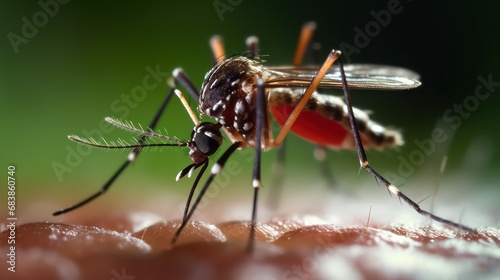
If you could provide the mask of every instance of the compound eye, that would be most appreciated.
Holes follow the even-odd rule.
[[[192,141],[196,144],[197,149],[202,153],[208,156],[216,152],[222,143],[222,136],[218,127],[211,123],[201,123],[196,126],[192,137]]]

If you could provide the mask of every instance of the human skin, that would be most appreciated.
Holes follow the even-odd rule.
[[[298,206],[286,214],[274,214],[270,211],[262,210],[256,233],[256,241],[252,253],[247,250],[249,229],[247,221],[227,219],[225,215],[219,216],[220,208],[235,209],[239,203],[216,204],[206,207],[204,215],[196,217],[185,229],[175,245],[170,244],[172,237],[179,225],[179,219],[165,217],[153,211],[130,210],[121,212],[101,211],[107,207],[88,207],[64,217],[45,222],[30,222],[19,225],[16,229],[16,273],[8,272],[6,265],[0,272],[0,279],[237,279],[406,279],[429,278],[449,279],[458,278],[491,277],[500,273],[500,233],[498,229],[490,227],[477,228],[477,233],[468,233],[444,227],[436,223],[387,223],[375,213],[386,213],[382,205],[377,205],[368,221],[368,211],[358,209],[364,202],[347,207],[354,198],[337,195],[331,209],[338,209],[333,217],[326,211],[305,210]],[[1,260],[4,265],[7,259],[9,229],[0,234]],[[406,212],[412,211],[395,203],[387,207],[387,211]],[[296,197],[282,207],[290,208],[298,201]]]

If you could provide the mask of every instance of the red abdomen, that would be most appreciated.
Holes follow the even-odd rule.
[[[342,99],[336,96],[319,94],[315,92],[308,101],[291,128],[291,131],[300,137],[308,141],[324,146],[335,149],[351,149],[355,148],[354,138],[352,134],[346,106]],[[403,142],[399,133],[395,130],[387,129],[371,120],[366,112],[353,107],[353,109],[358,129],[360,133],[361,139],[365,148],[377,148],[394,147],[402,144]],[[289,89],[277,88],[272,89],[268,93],[268,104],[271,113],[278,124],[282,126],[286,121],[303,94],[303,90],[299,89]]]
[[[291,128],[291,131],[300,137],[308,141],[325,146],[332,147],[341,147],[346,137],[350,132],[345,129],[340,123],[326,118],[314,111],[302,111],[297,119]],[[292,105],[278,105],[271,107],[271,112],[274,118],[279,125],[282,126],[294,108]]]

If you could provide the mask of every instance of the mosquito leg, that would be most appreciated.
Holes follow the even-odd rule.
[[[309,100],[312,95],[319,85],[321,81],[328,71],[332,65],[340,56],[340,51],[332,50],[323,64],[309,85],[291,113],[288,118],[283,125],[272,143],[273,147],[279,146],[286,136],[290,130],[293,124],[300,114]]]
[[[199,98],[199,92],[192,82],[191,80],[186,74],[183,69],[179,68],[177,68],[173,70],[172,74],[176,81],[180,82],[188,91],[191,96],[197,101]]]
[[[316,23],[314,22],[308,22],[303,25],[297,46],[294,58],[293,63],[294,66],[298,66],[302,64],[303,58],[307,48],[309,47],[312,36],[316,27]]]
[[[53,216],[57,216],[74,210],[86,204],[95,199],[106,192],[115,180],[125,169],[129,164],[132,161],[128,160],[127,161],[122,164],[122,165],[106,183],[99,191],[90,196],[84,200],[70,207],[59,210],[53,213]]]
[[[175,91],[175,89],[170,89],[170,90],[166,97],[162,103],[160,107],[156,113],[153,119],[150,123],[148,127],[153,130],[156,126],[160,118],[164,112],[173,95]],[[140,138],[142,139],[143,142],[146,137],[144,136]]]
[[[249,251],[253,250],[255,235],[256,218],[257,212],[258,196],[258,192],[261,186],[261,140],[263,123],[267,118],[265,113],[267,109],[267,105],[265,100],[265,96],[264,79],[258,79],[257,82],[256,112],[255,131],[256,131],[255,138],[255,151],[253,171],[252,180],[252,185],[254,189],[254,196],[252,208],[252,214],[250,226],[250,233],[248,245],[248,249]]]
[[[258,59],[259,53],[258,45],[259,43],[258,37],[254,36],[251,36],[246,39],[246,41],[247,49],[250,54],[252,59]]]
[[[327,160],[327,149],[325,146],[317,145],[315,147],[314,156],[317,161],[318,161],[322,175],[325,180],[327,184],[327,186],[332,188],[336,186],[336,183]]]
[[[95,199],[105,193],[122,172],[125,170],[128,165],[136,159],[139,154],[141,150],[140,148],[134,148],[129,154],[127,160],[121,166],[113,175],[104,185],[100,190],[82,201],[70,207],[57,211],[52,214],[55,216],[60,215],[71,211],[77,209]],[[149,125],[149,128],[154,129],[174,93],[174,89],[171,89],[162,103]],[[147,136],[143,136],[137,140],[139,144],[144,144],[145,140]]]
[[[222,42],[222,38],[220,36],[216,35],[211,37],[209,43],[211,47],[214,59],[216,64],[217,64],[222,61],[226,58],[225,55],[224,46]]]
[[[294,66],[298,66],[302,64],[303,58],[307,49],[311,54],[312,52],[311,43],[311,39],[316,26],[315,22],[309,22],[303,25],[301,33],[296,50],[296,53],[294,59]],[[326,159],[326,152],[327,148],[323,146],[316,145],[314,154],[316,159],[319,163],[322,174],[326,181],[329,187],[335,186],[335,182],[329,165]]]
[[[308,22],[303,25],[297,46],[296,51],[293,62],[293,66],[298,66],[302,64],[305,53],[307,51],[309,52],[311,57],[312,57],[311,39],[315,30],[316,26],[316,22]],[[335,186],[335,184],[331,170],[326,160],[326,152],[327,148],[323,146],[316,145],[314,154],[316,159],[320,163],[320,167],[322,174],[326,181],[329,187]],[[283,143],[287,140],[285,139]]]
[[[235,150],[241,146],[241,142],[234,142],[224,153],[217,161],[213,166],[211,170],[211,174],[204,185],[201,190],[189,211],[185,218],[183,220],[179,228],[176,232],[173,238],[171,243],[174,244],[180,235],[182,231],[187,224],[203,197],[208,188],[217,174],[219,174],[225,164],[227,160],[232,154]]]
[[[345,73],[343,67],[342,61],[339,59],[340,68],[344,95],[346,105],[348,110],[348,114],[358,156],[360,162],[360,166],[373,176],[379,182],[385,185],[389,192],[397,195],[400,200],[403,200],[418,213],[431,219],[452,227],[474,233],[476,232],[474,229],[458,223],[442,218],[422,209],[419,204],[415,202],[404,194],[396,187],[370,166],[363,146],[353,111]]]
[[[260,169],[261,157],[261,142],[263,123],[266,119],[266,112],[267,108],[264,84],[264,80],[260,78],[257,81],[257,85],[256,108],[257,108],[256,112],[255,131],[256,131],[255,138],[255,155],[253,171],[253,178],[252,184],[254,188],[259,188],[261,185],[260,179],[261,179]]]
[[[312,51],[311,44],[311,39],[316,27],[316,22],[308,22],[303,25],[297,46],[296,51],[294,58],[293,65],[298,66],[302,64],[304,55],[307,50]],[[316,159],[320,164],[321,171],[323,176],[326,180],[329,187],[334,186],[335,184],[331,170],[326,160],[326,152],[327,148],[323,146],[317,145],[314,154]]]

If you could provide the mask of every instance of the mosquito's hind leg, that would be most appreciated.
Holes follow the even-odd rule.
[[[381,183],[387,188],[389,192],[394,194],[401,200],[403,200],[418,213],[431,219],[452,227],[474,233],[477,231],[467,226],[443,218],[421,209],[420,205],[408,197],[370,166],[361,140],[354,114],[347,82],[342,62],[339,58],[339,63],[340,67],[345,103],[348,110],[348,114],[352,132],[354,136],[354,140],[358,157],[360,162],[360,166],[373,176],[377,181]]]

